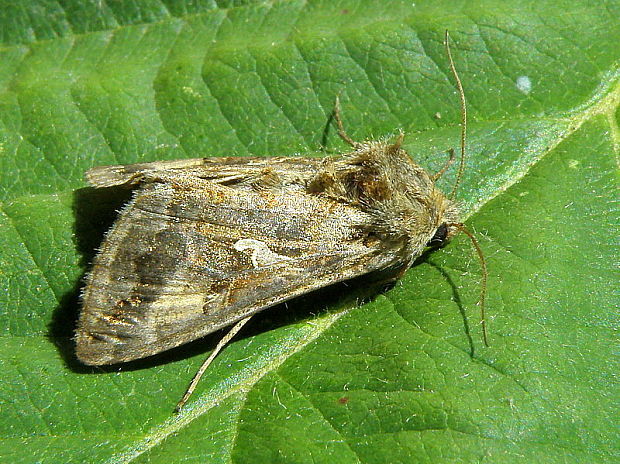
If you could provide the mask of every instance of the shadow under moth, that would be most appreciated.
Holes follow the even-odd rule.
[[[429,246],[441,246],[461,230],[471,239],[483,266],[481,310],[484,302],[486,268],[479,245],[459,220],[459,213],[453,200],[464,165],[465,131],[465,101],[461,83],[453,64],[446,33],[446,49],[461,98],[462,112],[461,161],[454,189],[448,197],[436,188],[435,181],[446,171],[454,158],[453,150],[446,166],[433,176],[416,164],[401,146],[402,134],[394,141],[353,141],[344,131],[337,98],[334,116],[340,137],[354,149],[348,154],[320,159],[292,158],[206,158],[99,167],[87,171],[86,178],[93,187],[127,186],[136,190],[105,238],[86,280],[76,338],[77,358],[87,366],[120,363],[150,356],[196,339],[230,325],[234,325],[200,369],[177,408],[182,408],[208,364],[252,315],[274,305],[322,287],[376,271],[397,280]]]

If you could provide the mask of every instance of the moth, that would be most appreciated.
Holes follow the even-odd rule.
[[[87,171],[87,181],[96,188],[126,186],[135,190],[101,245],[85,284],[76,336],[76,353],[80,361],[90,366],[125,362],[157,354],[234,324],[232,329],[199,371],[177,408],[183,406],[209,362],[256,312],[319,288],[376,271],[397,280],[429,246],[443,245],[461,230],[471,238],[484,266],[482,253],[472,234],[462,225],[454,198],[458,180],[450,197],[443,194],[434,184],[454,160],[454,150],[446,164],[437,174],[430,174],[417,164],[402,147],[403,133],[393,140],[355,142],[345,132],[337,98],[334,116],[340,137],[353,148],[349,154],[318,159],[295,157],[263,158],[206,158],[99,167]],[[446,34],[446,47],[462,103],[461,160],[457,180],[463,173],[466,117],[464,94],[450,54]]]

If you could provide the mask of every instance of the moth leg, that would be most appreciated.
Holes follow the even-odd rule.
[[[237,322],[232,328],[219,342],[212,353],[203,363],[196,373],[183,397],[181,399],[177,404],[175,411],[178,412],[182,409],[195,389],[202,376],[208,367],[219,353],[227,344],[241,329],[251,318],[253,316],[249,316]]]
[[[340,112],[341,112],[339,96],[337,94],[333,113],[338,129],[338,133],[342,140],[349,144],[354,148],[358,148],[360,144],[349,137],[346,133],[343,122],[341,118]]]
[[[438,172],[431,176],[431,178],[434,182],[438,180],[447,171],[454,161],[455,157],[455,152],[453,148],[448,149],[449,157],[449,158],[444,165]]]

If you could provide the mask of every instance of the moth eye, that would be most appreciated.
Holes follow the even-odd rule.
[[[446,224],[442,223],[437,229],[435,233],[431,239],[427,244],[427,246],[441,246],[445,243],[447,236],[448,232],[448,228]]]

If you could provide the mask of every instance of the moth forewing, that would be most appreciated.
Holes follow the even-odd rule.
[[[252,175],[253,183],[241,177],[229,186],[180,173],[143,176],[132,200],[121,212],[118,219],[104,240],[87,281],[77,333],[77,355],[85,364],[108,364],[142,358],[190,341],[229,325],[265,308],[320,287],[392,265],[399,260],[397,248],[387,249],[370,236],[371,215],[361,209],[320,194],[302,189],[317,189],[316,178],[324,175],[320,168],[325,162],[315,161],[316,173],[309,170],[301,177],[274,184],[273,172],[264,173],[266,184],[262,184],[258,175]]]

